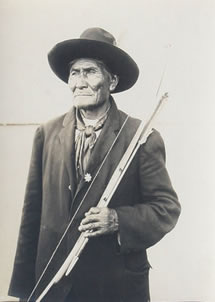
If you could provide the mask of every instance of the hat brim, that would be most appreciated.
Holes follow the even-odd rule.
[[[119,82],[116,88],[112,93],[120,92],[126,90],[130,88],[134,85],[137,80],[139,74],[139,70],[137,65],[131,57],[125,52],[121,49],[108,43],[98,41],[94,40],[80,39],[71,39],[59,43],[49,52],[48,56],[48,60],[51,68],[56,75],[62,80],[68,84],[69,70],[69,63],[74,60],[80,58],[90,58],[97,59],[103,61],[113,74],[119,75]]]

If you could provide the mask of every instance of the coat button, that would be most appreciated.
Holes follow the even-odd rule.
[[[71,192],[71,185],[69,185],[68,188]]]

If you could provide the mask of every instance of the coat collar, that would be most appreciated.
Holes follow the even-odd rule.
[[[121,126],[120,122],[119,113],[115,102],[111,96],[111,107],[107,119],[103,128],[97,140],[89,161],[87,166],[86,173],[88,173],[93,177],[94,177],[102,162],[105,156],[108,152]],[[74,198],[83,187],[88,186],[84,178],[81,181],[76,189],[76,180],[75,157],[75,132],[76,114],[76,110],[73,106],[72,108],[65,116],[63,123],[63,127],[59,135],[60,136],[60,140],[64,147],[64,159],[70,180],[72,198]]]
[[[111,97],[111,106],[107,119],[94,147],[88,163],[86,169],[86,174],[90,174],[93,178],[96,174],[106,155],[110,149],[118,132],[120,128],[119,115],[116,104],[115,103],[113,99]],[[77,193],[86,185],[86,181],[83,177],[79,184],[77,189]]]
[[[98,138],[94,148],[87,166],[87,171],[91,172],[100,165],[106,154],[109,150],[120,128],[119,118],[119,114],[115,103],[112,99],[111,102],[111,106],[107,119],[101,132]]]

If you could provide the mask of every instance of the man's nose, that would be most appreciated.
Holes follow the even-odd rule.
[[[76,80],[76,87],[79,88],[84,88],[88,86],[87,83],[85,75],[82,73],[80,73]]]

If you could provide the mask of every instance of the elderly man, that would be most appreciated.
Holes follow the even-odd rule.
[[[180,212],[180,206],[165,167],[165,152],[163,142],[158,132],[154,130],[145,143],[139,149],[112,198],[108,208],[97,207],[98,202],[119,161],[125,152],[141,121],[130,117],[118,109],[111,94],[127,90],[134,85],[138,77],[138,67],[129,55],[116,46],[115,39],[111,34],[100,28],[86,29],[79,39],[74,39],[61,42],[52,49],[48,57],[51,68],[59,78],[68,83],[73,95],[74,105],[70,112],[39,127],[35,136],[18,243],[9,294],[25,299],[33,292],[31,302],[38,297],[59,269],[82,231],[90,239],[72,272],[53,286],[42,301],[59,302],[63,301],[82,302],[145,302],[150,301],[148,275],[150,265],[147,259],[146,249],[155,244],[175,226]]]

